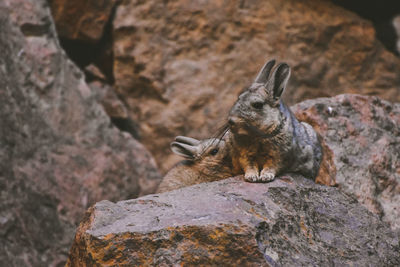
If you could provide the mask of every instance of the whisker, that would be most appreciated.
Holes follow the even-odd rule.
[[[226,122],[222,127],[219,128],[217,132],[213,135],[214,140],[218,140],[217,146],[218,144],[219,146],[219,144],[222,140],[226,134],[229,130],[229,126]],[[214,142],[215,141],[211,142],[214,143]]]
[[[211,139],[213,139],[203,150],[201,154],[202,157],[204,153],[204,152],[208,150],[210,147],[215,145],[215,143],[217,147],[223,138],[229,130],[229,124],[225,123],[220,127],[219,127],[217,131],[212,135]]]

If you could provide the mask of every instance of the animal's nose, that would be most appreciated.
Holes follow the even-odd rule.
[[[234,126],[235,124],[236,123],[234,118],[230,118],[228,119],[228,123],[230,126]]]

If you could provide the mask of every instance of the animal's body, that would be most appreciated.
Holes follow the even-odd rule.
[[[318,174],[323,152],[317,134],[311,126],[304,122],[299,122],[288,106],[280,99],[290,76],[290,67],[284,63],[278,64],[270,78],[270,73],[276,61],[272,60],[264,65],[253,84],[242,93],[230,111],[228,122],[230,126],[231,134],[228,143],[232,150],[232,159],[234,172],[245,172],[245,180],[252,182],[266,182],[271,181],[278,175],[284,173],[299,173],[314,180]]]
[[[160,193],[204,182],[216,181],[233,176],[232,168],[231,151],[226,142],[222,139],[213,139],[197,140],[193,138],[178,136],[171,144],[171,148],[173,152],[185,158],[186,159],[180,162],[165,175],[157,191],[159,193]]]

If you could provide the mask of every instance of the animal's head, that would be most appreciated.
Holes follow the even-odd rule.
[[[183,157],[195,168],[204,175],[212,177],[223,177],[225,178],[230,176],[231,164],[230,152],[226,143],[223,139],[213,138],[209,139],[199,140],[193,138],[181,136],[177,136],[174,142],[171,143],[171,149],[174,153]]]
[[[273,133],[280,125],[283,119],[283,115],[280,110],[281,101],[281,97],[289,79],[290,75],[290,69],[289,65],[285,63],[280,63],[273,71],[271,76],[270,74],[275,64],[275,60],[271,60],[264,65],[260,71],[252,85],[239,95],[238,99],[232,108],[229,114],[228,122],[233,133],[241,135],[247,135],[250,133]]]

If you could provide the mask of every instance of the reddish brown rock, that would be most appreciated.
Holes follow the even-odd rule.
[[[104,201],[98,203],[88,211],[78,230],[70,254],[67,266],[241,266],[393,266],[400,265],[399,240],[397,235],[375,215],[369,212],[354,199],[336,188],[317,185],[311,181],[299,176],[289,176],[264,184],[247,183],[240,177],[192,186],[162,194],[146,196],[138,199],[115,203]]]
[[[393,104],[375,97],[371,97],[356,95],[340,95],[332,98],[323,98],[305,101],[294,106],[293,109],[300,120],[307,121],[322,135],[325,142],[333,152],[333,160],[337,169],[336,180],[342,190],[353,195],[371,211],[377,214],[385,221],[390,223],[393,229],[400,229],[400,107],[398,103]]]
[[[387,51],[376,39],[373,26],[367,21],[327,1],[282,1],[278,0],[260,1],[203,1],[194,3],[190,1],[178,0],[165,2],[154,0],[144,1],[123,1],[117,8],[113,26],[114,50],[114,74],[118,93],[124,97],[129,106],[130,116],[140,124],[144,144],[152,151],[164,172],[176,161],[169,149],[169,143],[177,134],[203,138],[209,137],[224,121],[227,113],[242,88],[251,83],[257,72],[266,60],[272,58],[288,62],[292,68],[292,78],[284,97],[289,105],[308,98],[331,96],[342,93],[356,93],[379,96],[392,101],[400,101],[400,59]]]
[[[111,13],[116,1],[114,0],[49,0],[54,20],[56,24],[58,34],[62,37],[74,40],[78,40],[88,42],[95,42],[99,41],[103,34],[104,27],[109,20]]]
[[[154,159],[142,145],[128,134],[121,132],[115,128],[97,100],[97,96],[85,83],[83,74],[66,56],[59,44],[46,0],[0,0],[0,202],[0,266],[62,266],[66,260],[76,227],[89,206],[103,199],[118,200],[132,198],[154,192],[158,185],[160,178]]]
[[[323,149],[323,157],[320,166],[319,172],[316,178],[315,177],[315,182],[321,184],[329,186],[336,186],[338,185],[336,179],[337,171],[336,166],[334,160],[334,154],[333,152],[327,144],[324,138],[325,137],[319,136],[319,140]]]

